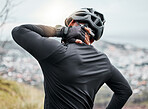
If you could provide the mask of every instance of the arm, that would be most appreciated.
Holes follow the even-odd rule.
[[[12,31],[12,33],[16,30],[20,31],[18,30],[22,29],[21,30],[25,29],[23,30],[28,30],[29,31],[30,30],[37,33],[43,37],[54,37],[56,34],[56,28],[51,26],[40,25],[36,25],[26,24],[27,25],[23,25],[15,27]]]
[[[108,105],[109,106],[105,109],[121,109],[127,101],[130,96],[131,96],[132,92],[131,88],[128,83],[127,81],[117,68],[115,68],[112,64],[111,67],[111,72],[112,76],[111,77],[106,83],[114,93],[110,102]]]
[[[38,60],[44,59],[49,56],[56,50],[60,47],[63,47],[61,43],[53,39],[47,38],[48,37],[54,37],[54,36],[58,37],[62,37],[62,39],[66,39],[68,42],[75,43],[73,42],[79,43],[83,43],[78,41],[75,39],[85,40],[85,35],[80,26],[68,28],[66,27],[55,27],[40,25],[33,25],[29,24],[27,25],[23,25],[16,27],[12,30],[12,36],[16,43],[18,44],[32,55]]]
[[[54,37],[56,34],[56,28],[49,26],[37,25],[33,25],[29,24],[27,25],[23,25],[16,27],[12,30],[12,36],[15,42],[18,44],[32,55],[38,60],[44,59],[45,58],[52,54],[61,44],[61,43],[53,39],[47,38],[48,37]]]
[[[35,28],[35,31],[36,29],[38,33],[44,37],[52,37],[56,36],[56,28],[51,26],[39,25],[37,25],[33,28]],[[39,27],[41,30],[40,32],[38,29]]]

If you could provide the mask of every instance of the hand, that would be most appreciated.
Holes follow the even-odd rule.
[[[89,28],[85,27],[84,28],[85,32],[86,30],[85,34],[85,38],[84,42],[88,45],[92,44],[94,41],[94,39],[90,38],[90,35],[86,33],[91,33],[91,30]],[[80,39],[76,39],[76,41],[74,42],[82,44],[83,43]]]
[[[84,42],[85,38],[85,33],[82,29],[81,26],[71,26],[73,27],[68,27],[68,31],[66,35],[63,37],[63,41],[67,43],[68,41],[68,43],[73,42],[75,42],[77,38],[78,39],[79,39]],[[67,28],[67,27],[66,26],[66,28]]]
[[[84,27],[83,28],[80,26],[74,26],[69,28],[68,33],[63,39],[64,42],[73,42],[82,44],[84,42],[89,45],[90,45],[90,39],[89,41],[90,37],[87,33],[87,32],[90,33],[90,30],[88,28]]]

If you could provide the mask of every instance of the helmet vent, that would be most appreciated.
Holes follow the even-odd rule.
[[[99,26],[102,26],[102,23],[100,21],[95,25]]]
[[[94,14],[97,16],[99,16],[99,13],[95,11]]]
[[[92,8],[87,8],[87,9],[91,14],[93,10],[92,9]]]
[[[74,14],[77,16],[86,16],[88,14],[80,13],[78,14]]]
[[[85,11],[77,11],[80,12],[84,12],[85,14]]]
[[[91,20],[94,22],[96,19],[94,16],[91,16]]]
[[[102,14],[99,14],[100,17],[102,22],[103,22],[104,24],[105,20]]]

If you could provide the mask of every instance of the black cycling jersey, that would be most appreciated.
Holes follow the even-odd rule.
[[[131,94],[131,89],[128,83],[118,70],[111,64],[108,58],[105,54],[98,51],[91,45],[81,44],[72,43],[65,45],[56,40],[48,38],[46,36],[43,29],[41,26],[35,25],[23,25],[13,29],[12,34],[13,38],[16,42],[33,56],[37,59],[42,69],[44,77],[44,82],[45,98],[44,109],[92,109],[96,93],[105,82],[108,85],[114,93],[113,97],[108,106],[107,109],[121,109]]]

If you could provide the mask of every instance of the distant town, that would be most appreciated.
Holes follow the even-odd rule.
[[[138,48],[132,45],[126,44],[117,44],[101,41],[103,42],[97,43],[95,43],[95,47],[99,50],[100,50],[105,53],[106,53],[110,60],[113,65],[119,69],[124,76],[128,81],[132,87],[133,91],[133,93],[139,93],[144,90],[148,87],[148,53],[148,49],[140,48]]]
[[[128,44],[124,45],[120,44],[115,44],[103,41],[101,41],[94,44],[94,45],[98,50],[103,52],[106,53],[110,60],[122,73],[128,81],[132,87],[134,93],[139,93],[143,90],[145,90],[148,86],[148,49],[138,48]],[[4,48],[0,47],[0,54],[1,58],[0,65],[0,76],[4,78],[14,80],[18,82],[21,82],[29,84],[35,86],[41,85],[42,84],[44,79],[42,73],[41,69],[38,63],[35,58],[28,53],[20,47],[13,42],[11,40]]]

